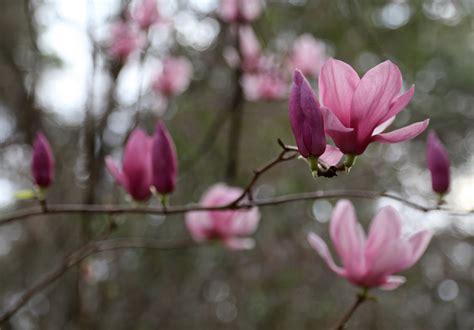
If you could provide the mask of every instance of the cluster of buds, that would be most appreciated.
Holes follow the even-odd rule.
[[[123,156],[122,170],[117,166],[109,155],[106,159],[106,164],[108,169],[119,185],[123,187],[134,200],[141,202],[147,201],[152,195],[152,188],[161,195],[165,196],[173,192],[176,184],[177,170],[177,160],[176,149],[173,141],[166,128],[162,123],[158,123],[153,137],[149,136],[140,128],[135,129],[131,134],[126,144]]]

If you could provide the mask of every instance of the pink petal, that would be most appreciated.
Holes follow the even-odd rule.
[[[365,270],[364,254],[365,242],[365,235],[359,223],[358,224],[354,208],[351,202],[347,200],[342,200],[337,203],[332,215],[330,223],[330,236],[333,243],[347,273],[347,276],[354,277],[360,276]]]
[[[354,129],[349,127],[346,127],[333,112],[329,111],[327,108],[321,107],[321,111],[323,114],[325,128],[326,132],[330,133],[331,131],[340,132],[350,132],[354,131]]]
[[[403,110],[408,104],[411,100],[414,94],[415,89],[413,85],[412,85],[409,90],[402,94],[397,97],[392,103],[390,107],[390,109],[386,116],[380,121],[383,122],[389,119],[390,118],[395,116]]]
[[[358,74],[353,70],[351,66],[341,61],[333,59],[329,59],[322,66],[319,78],[320,98],[322,104],[326,107],[346,126],[350,126],[351,116],[351,108],[352,98],[355,90],[360,81]]]
[[[379,211],[374,218],[371,225],[368,236],[365,251],[366,258],[369,260],[377,257],[377,255],[383,245],[400,238],[401,230],[401,220],[397,211],[392,206],[386,206]]]
[[[308,236],[308,241],[311,246],[323,259],[327,264],[331,270],[338,274],[338,275],[345,276],[345,270],[342,268],[336,265],[330,253],[326,244],[319,236],[314,233],[309,233]]]
[[[224,245],[230,249],[233,250],[249,250],[254,248],[255,246],[255,240],[251,238],[229,238],[225,240],[224,241]]]
[[[406,282],[406,278],[402,276],[388,276],[384,284],[380,285],[379,288],[383,290],[393,290],[397,288]]]
[[[381,284],[385,277],[393,274],[406,268],[405,266],[411,258],[411,250],[409,244],[405,241],[401,239],[388,241],[384,244],[380,245],[378,252],[367,259],[367,272],[364,277],[366,283],[370,286],[377,286]]]
[[[344,155],[339,149],[335,147],[330,145],[326,145],[326,147],[325,151],[319,158],[319,160],[325,164],[327,166],[337,166]]]
[[[390,118],[391,116],[387,117],[393,100],[400,92],[402,85],[402,77],[400,71],[396,65],[389,61],[385,61],[368,71],[362,78],[353,95],[351,111],[351,127],[358,127],[358,140],[364,140],[372,135],[373,130],[382,122],[384,118]]]
[[[437,136],[435,132],[430,132],[428,136],[426,151],[426,155],[428,166],[431,176],[432,184],[432,188],[435,192],[443,194],[449,190],[450,182],[450,161],[448,153],[445,147],[442,143]]]
[[[237,211],[232,222],[231,227],[231,232],[233,236],[244,236],[253,234],[256,231],[261,217],[258,208],[255,207],[248,210],[242,211]]]
[[[386,133],[379,134],[372,137],[372,141],[377,141],[383,143],[396,143],[412,139],[420,134],[427,128],[429,123],[429,118],[421,122],[417,122],[405,127]]]
[[[212,233],[213,227],[212,221],[209,217],[207,212],[190,212],[185,214],[185,219],[186,227],[195,241],[200,242],[211,238],[210,235]]]
[[[113,160],[110,156],[105,157],[106,166],[111,174],[117,182],[118,184],[127,189],[127,180],[122,171],[118,168]]]
[[[405,265],[405,268],[408,268],[415,264],[421,257],[425,251],[432,237],[432,233],[427,230],[418,232],[409,239],[409,243],[412,248],[410,261]]]
[[[395,120],[396,118],[395,116],[390,118],[376,127],[372,134],[373,136],[376,135],[383,133]]]

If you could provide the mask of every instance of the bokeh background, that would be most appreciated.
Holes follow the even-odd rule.
[[[195,203],[210,184],[223,181],[242,186],[248,182],[253,170],[280,152],[276,138],[294,144],[287,117],[287,100],[243,102],[242,130],[236,176],[226,177],[229,125],[233,120],[229,110],[235,89],[234,73],[221,54],[234,42],[228,26],[215,15],[219,0],[160,0],[159,5],[169,24],[154,29],[149,54],[141,67],[138,57],[128,59],[115,82],[113,61],[104,49],[111,24],[129,3],[121,0],[4,0],[0,1],[0,129],[0,212],[5,215],[12,210],[34,205],[35,201],[15,201],[15,191],[32,187],[29,171],[32,140],[39,129],[47,134],[57,159],[57,181],[48,193],[49,203],[127,203],[127,198],[104,169],[103,156],[110,154],[119,161],[126,136],[135,124],[138,96],[141,92],[139,125],[152,132],[157,115],[164,119],[176,143],[180,162],[179,182],[171,204]],[[331,272],[305,241],[310,229],[327,237],[329,215],[336,200],[321,200],[264,208],[254,250],[241,252],[230,251],[217,244],[169,252],[132,250],[95,255],[32,299],[3,329],[324,329],[332,327],[353,301],[357,290]],[[415,84],[416,93],[407,110],[397,117],[394,127],[430,117],[430,129],[435,129],[447,147],[452,160],[452,189],[446,200],[454,210],[474,210],[474,2],[470,0],[267,0],[263,15],[252,24],[264,49],[282,55],[298,35],[308,33],[325,43],[328,54],[349,63],[361,74],[387,58],[399,65],[406,85]],[[365,228],[377,209],[390,203],[402,213],[406,233],[429,227],[437,233],[422,260],[405,274],[409,281],[395,292],[373,291],[379,301],[364,304],[351,322],[350,329],[474,329],[474,216],[450,216],[442,212],[421,213],[389,199],[353,200]],[[281,165],[264,176],[256,187],[256,197],[329,189],[363,189],[395,192],[410,200],[427,205],[435,205],[425,161],[425,133],[414,140],[396,145],[371,145],[349,175],[313,180],[304,162],[295,160]],[[0,227],[0,308],[7,306],[15,297],[62,260],[63,256],[99,231],[107,220],[105,216],[45,216]],[[187,56],[195,71],[187,92],[166,102],[152,93],[147,84],[160,64],[159,59],[168,54]],[[114,217],[119,226],[114,237],[136,236],[163,239],[189,238],[181,215],[167,217],[127,215]],[[103,122],[103,131],[91,131],[87,121]]]

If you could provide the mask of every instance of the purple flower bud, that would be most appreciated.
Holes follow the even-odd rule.
[[[133,198],[138,201],[147,201],[151,196],[152,171],[151,166],[151,138],[141,129],[135,129],[130,136],[125,147],[123,158],[123,170],[119,169],[112,160],[110,156],[106,158],[106,164],[110,172],[119,184],[122,185]]]
[[[450,162],[448,154],[444,146],[439,139],[434,131],[429,133],[427,144],[427,161],[429,170],[430,170],[432,182],[432,187],[433,191],[442,194],[446,193],[449,189],[450,183]]]
[[[299,70],[295,70],[294,76],[294,80],[291,91],[289,102],[289,115],[291,127],[295,138],[298,149],[301,155],[306,158],[312,156],[317,158],[324,153],[326,146],[323,118],[319,104],[309,83],[304,76]]]
[[[176,185],[177,169],[177,162],[176,149],[173,140],[163,123],[159,122],[156,127],[156,131],[152,143],[152,158],[153,180],[153,185],[160,194],[167,194],[172,193]]]
[[[54,157],[49,143],[45,136],[42,133],[38,133],[34,141],[33,145],[32,168],[31,166],[33,178],[36,184],[40,187],[45,188],[51,185],[54,180]]]

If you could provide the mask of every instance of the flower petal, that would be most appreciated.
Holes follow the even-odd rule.
[[[326,148],[325,152],[319,157],[319,160],[329,167],[338,165],[340,161],[344,155],[339,149],[331,145],[327,145]]]
[[[213,223],[208,214],[208,212],[188,212],[185,216],[185,222],[187,228],[194,240],[198,242],[206,240],[212,238],[211,236],[213,229]]]
[[[353,69],[351,66],[341,61],[333,59],[328,59],[322,67],[319,78],[320,99],[323,105],[329,109],[345,126],[349,126],[351,119],[351,106],[353,94],[360,81],[358,74]]]
[[[378,253],[383,245],[400,238],[401,230],[401,220],[397,211],[392,206],[386,206],[379,211],[374,218],[370,227],[370,228],[365,249],[365,255],[369,264],[371,259],[376,258]]]
[[[108,156],[105,158],[106,166],[111,174],[117,182],[120,185],[126,189],[127,189],[127,179],[124,175],[123,173],[117,166],[113,160],[112,157]]]
[[[411,237],[408,241],[411,247],[411,257],[409,261],[405,266],[405,270],[406,269],[414,265],[421,257],[427,248],[432,237],[432,232],[428,231],[429,230],[425,230],[417,233]]]
[[[379,134],[372,137],[372,141],[377,141],[383,143],[396,143],[412,139],[420,134],[428,127],[429,123],[429,119],[419,122],[414,123],[408,126],[386,133]]]
[[[351,110],[351,127],[358,127],[358,140],[364,140],[372,135],[373,130],[380,124],[387,115],[393,100],[400,92],[402,85],[402,78],[401,73],[397,66],[389,61],[385,61],[368,71],[362,78],[353,95]]]
[[[252,208],[247,210],[236,211],[234,218],[230,226],[231,228],[231,235],[236,236],[242,236],[249,235],[253,234],[256,230],[258,226],[260,218],[260,213],[257,207]]]
[[[330,236],[333,243],[346,271],[349,277],[356,278],[365,272],[364,247],[365,249],[365,235],[359,223],[358,224],[354,208],[351,202],[347,200],[340,200],[337,204],[332,214],[330,225]]]
[[[408,104],[411,100],[414,94],[415,90],[413,84],[408,91],[400,95],[395,99],[393,101],[390,107],[390,109],[386,116],[380,121],[384,122],[390,118],[395,116],[403,110]]]
[[[383,290],[393,290],[397,288],[406,282],[406,278],[402,276],[388,276],[384,284],[380,285],[379,288]]]
[[[234,238],[229,238],[224,240],[224,245],[230,249],[233,250],[249,250],[254,248],[255,246],[255,240],[251,238],[236,238],[232,237]]]
[[[333,271],[339,275],[344,276],[346,271],[342,268],[336,265],[330,253],[326,244],[319,236],[314,233],[309,233],[308,236],[308,241],[310,245],[324,260],[332,271]]]

